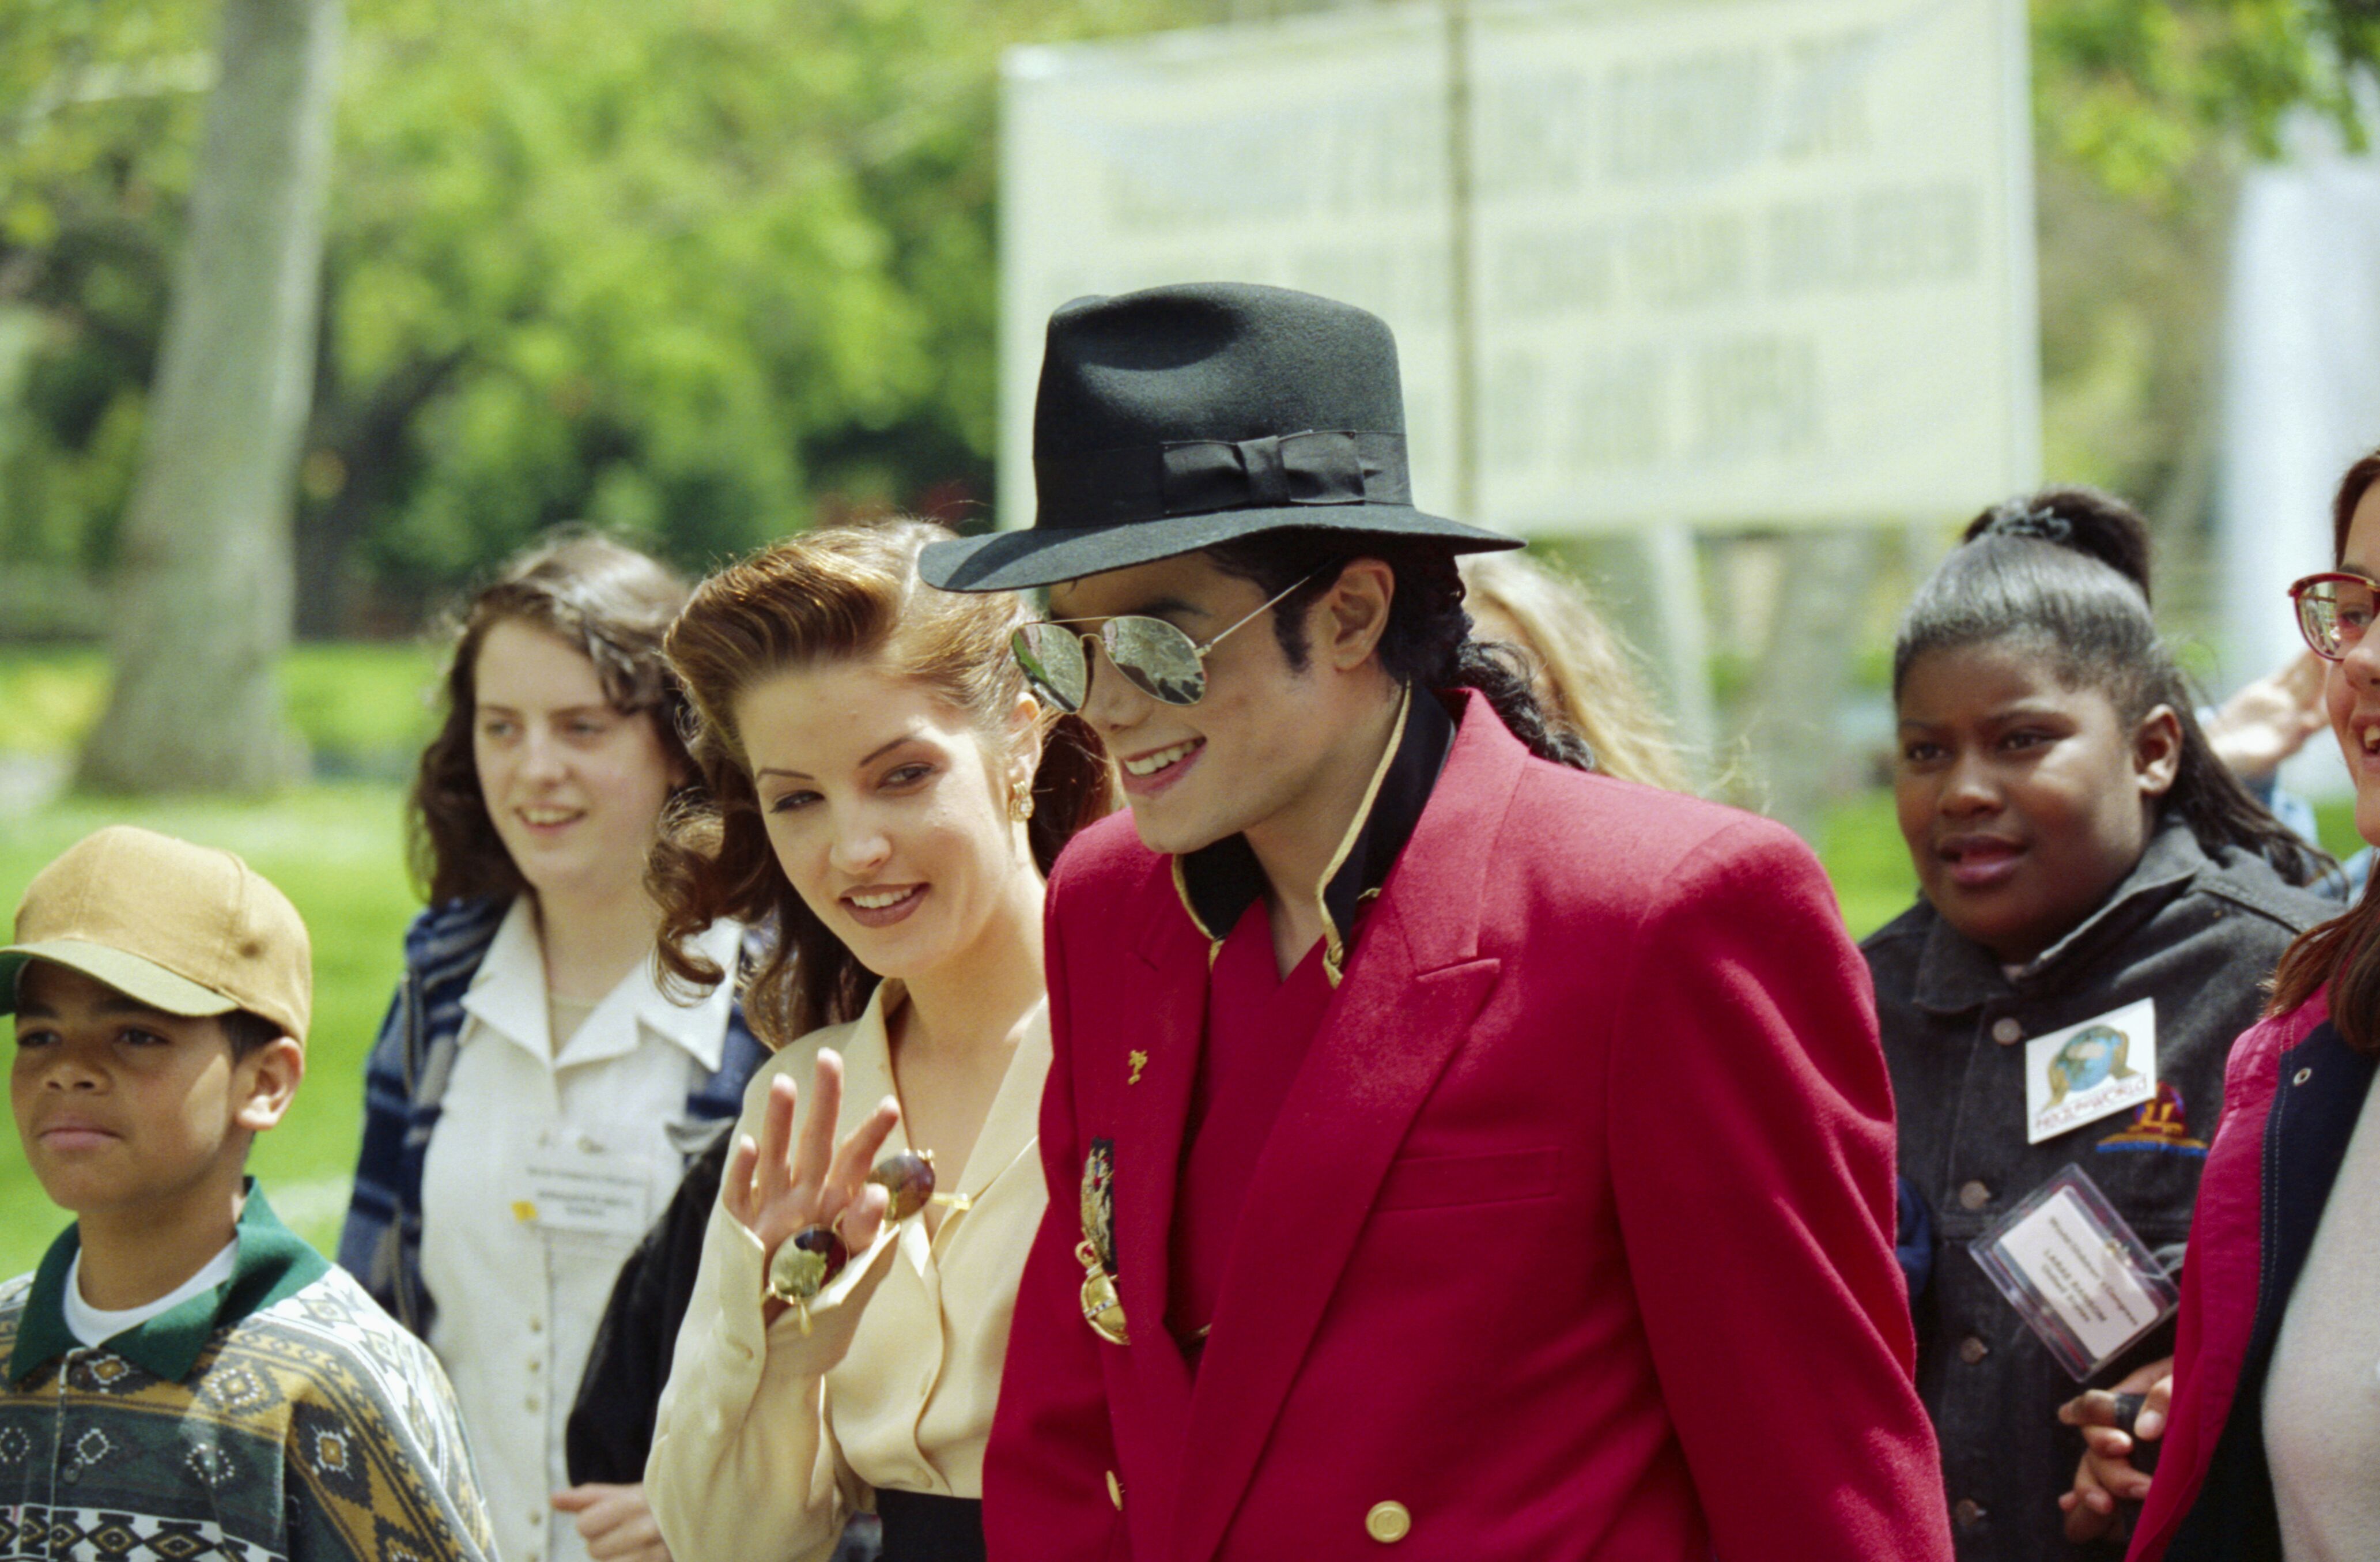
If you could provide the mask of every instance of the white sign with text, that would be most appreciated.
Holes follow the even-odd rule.
[[[2016,0],[1477,0],[1467,8],[1472,332],[1479,504],[1468,519],[1531,532],[1606,531],[1656,522],[1839,522],[1966,512],[2038,480],[2038,366],[2024,17]],[[1018,49],[1006,63],[1003,131],[1001,521],[1031,518],[1030,416],[1047,314],[1071,298],[1198,279],[1267,282],[1347,299],[1386,317],[1401,345],[1417,502],[1442,512],[1453,500],[1457,337],[1452,316],[1451,25],[1444,6],[1382,6],[1113,43]]]

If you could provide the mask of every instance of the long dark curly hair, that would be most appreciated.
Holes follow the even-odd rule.
[[[920,549],[953,533],[928,521],[904,520],[817,531],[771,546],[704,580],[668,635],[665,655],[686,688],[695,715],[690,749],[706,784],[700,798],[670,810],[651,860],[648,886],[664,910],[658,952],[664,970],[678,983],[707,989],[727,976],[693,944],[701,930],[722,915],[775,926],[781,934],[745,984],[744,1009],[758,1037],[774,1048],[819,1027],[856,1019],[879,981],[808,907],[780,865],[767,836],[733,707],[739,693],[757,680],[810,663],[864,658],[926,685],[954,707],[992,724],[1014,710],[1027,688],[1008,640],[1031,613],[1013,593],[950,593],[923,587],[916,569]],[[1112,773],[1099,739],[1080,718],[1043,712],[1028,838],[1036,863],[1045,874],[1072,835],[1114,807]]]
[[[1384,670],[1396,681],[1438,689],[1477,689],[1509,729],[1537,756],[1575,769],[1595,768],[1587,742],[1564,723],[1549,717],[1535,696],[1528,668],[1508,646],[1471,639],[1472,621],[1462,606],[1466,592],[1453,555],[1439,542],[1312,528],[1289,528],[1209,547],[1203,555],[1223,573],[1252,581],[1267,598],[1287,592],[1272,610],[1276,638],[1293,671],[1305,669],[1310,653],[1304,628],[1306,609],[1337,581],[1333,562],[1375,557],[1390,565],[1395,582],[1389,620],[1376,649]]]
[[[489,629],[500,622],[517,621],[550,632],[586,654],[615,711],[649,714],[674,771],[690,777],[697,774],[680,734],[686,709],[683,693],[660,656],[663,635],[688,595],[687,583],[661,563],[616,540],[571,529],[553,534],[505,563],[493,580],[472,594],[448,619],[449,651],[441,686],[443,713],[439,729],[421,754],[407,801],[407,861],[417,887],[433,907],[462,899],[516,897],[528,887],[495,830],[481,790],[473,751],[477,657]]]

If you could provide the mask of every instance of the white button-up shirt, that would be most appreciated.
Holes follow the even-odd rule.
[[[587,1562],[573,1516],[552,1510],[549,1495],[567,1485],[564,1429],[604,1308],[622,1264],[682,1179],[685,1160],[667,1137],[698,1080],[719,1068],[733,995],[728,982],[689,1008],[662,995],[650,962],[626,974],[558,1050],[552,1044],[539,928],[528,897],[518,897],[504,919],[463,1001],[467,1017],[423,1168],[421,1270],[437,1312],[429,1341],[452,1379],[504,1562]],[[743,930],[722,921],[698,941],[705,955],[732,972]],[[575,1214],[557,1197],[557,1178],[597,1191]]]

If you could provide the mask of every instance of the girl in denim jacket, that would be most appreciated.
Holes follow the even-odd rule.
[[[2013,1205],[2065,1166],[2082,1166],[2164,1263],[2179,1270],[2229,1041],[2255,1018],[2261,983],[2292,937],[2325,916],[2328,904],[2304,890],[2324,861],[2248,796],[2210,750],[2149,611],[2146,529],[2129,506],[2088,489],[2055,489],[2008,502],[1980,517],[1910,606],[1895,644],[1896,811],[1920,881],[1919,904],[1865,941],[1897,1100],[1900,1174],[1933,1220],[1931,1278],[1912,1296],[1922,1396],[1937,1427],[1959,1556],[2019,1560],[2114,1556],[2103,1542],[2070,1540],[2061,1505],[2085,1446],[2057,1412],[2077,1386],[1963,1250]],[[2124,1090],[2087,1092],[2059,1049],[2122,1011],[2125,1044],[2107,1060]],[[2098,1375],[2141,1392],[2168,1373],[2169,1328],[2136,1344]],[[2109,1516],[2090,1510],[2074,1518],[2078,1534]]]

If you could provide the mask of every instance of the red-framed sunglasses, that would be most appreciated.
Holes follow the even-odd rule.
[[[2325,660],[2339,661],[2358,644],[2375,618],[2375,604],[2380,604],[2380,584],[2362,575],[2339,570],[2311,574],[2288,588],[2301,631],[2311,650]]]

